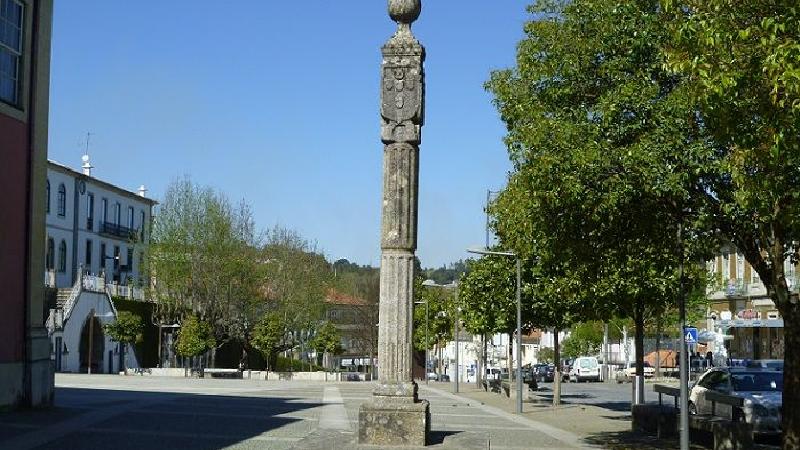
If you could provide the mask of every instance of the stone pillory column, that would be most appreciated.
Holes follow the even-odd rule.
[[[425,445],[430,428],[429,402],[417,398],[417,386],[412,377],[412,358],[414,254],[417,242],[418,179],[419,147],[424,116],[424,79],[423,64],[426,51],[411,33],[411,24],[421,13],[421,0],[389,0],[389,15],[398,25],[397,31],[382,48],[383,58],[381,80],[381,139],[384,144],[380,290],[378,357],[379,380],[371,401],[363,404],[359,412],[359,442],[364,444],[420,446]]]

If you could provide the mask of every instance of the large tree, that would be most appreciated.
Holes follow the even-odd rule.
[[[154,222],[151,245],[147,257],[147,267],[152,280],[150,284],[151,298],[155,299],[157,320],[166,323],[180,322],[190,314],[211,327],[216,343],[220,345],[231,340],[247,342],[247,336],[263,311],[263,267],[260,263],[258,249],[260,243],[250,209],[245,203],[233,205],[225,195],[210,188],[200,187],[186,177],[175,181],[169,186]]]
[[[800,235],[800,82],[800,8],[795,0],[663,0],[669,21],[665,21],[674,39],[666,44],[669,67],[684,77],[688,89],[697,100],[699,105],[698,124],[709,136],[713,149],[713,160],[694,195],[704,202],[711,225],[733,243],[757,272],[784,320],[785,362],[783,401],[783,449],[800,449],[800,410],[791,406],[800,405],[800,302],[787,283],[786,262],[797,264]]]
[[[617,1],[613,0],[540,1],[530,8],[535,17],[525,25],[526,35],[518,47],[516,68],[494,72],[487,86],[508,129],[506,141],[514,168],[507,186],[490,208],[501,244],[525,259],[534,277],[530,287],[542,301],[556,303],[575,320],[608,319],[612,317],[632,317],[636,324],[637,372],[643,376],[643,338],[645,314],[663,310],[678,299],[680,283],[679,263],[710,256],[714,237],[699,225],[705,219],[691,193],[711,153],[694,125],[692,97],[682,89],[681,79],[664,68],[660,47],[668,38],[658,0]],[[685,280],[692,286],[702,282],[703,269],[687,263]],[[684,246],[678,246],[679,223],[686,237]]]

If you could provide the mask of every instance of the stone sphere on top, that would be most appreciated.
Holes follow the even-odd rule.
[[[410,24],[418,18],[421,12],[421,0],[388,0],[389,15],[394,21],[400,24]]]

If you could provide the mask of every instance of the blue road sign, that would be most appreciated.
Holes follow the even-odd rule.
[[[697,328],[693,327],[686,327],[685,326],[684,331],[685,340],[687,344],[697,344],[698,342],[698,332]]]

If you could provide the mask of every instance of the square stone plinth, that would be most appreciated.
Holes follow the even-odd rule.
[[[362,404],[359,411],[359,433],[358,440],[359,444],[395,446],[425,446],[430,432],[430,411],[429,402],[425,400],[411,401],[397,401],[400,399],[389,399],[377,397],[372,401]]]

